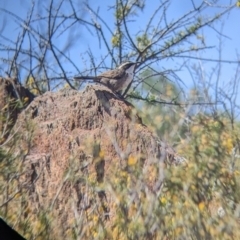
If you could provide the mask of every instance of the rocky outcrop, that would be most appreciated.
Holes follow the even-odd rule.
[[[24,155],[22,159],[25,173],[21,179],[22,185],[26,186],[28,196],[27,207],[28,211],[27,216],[44,212],[50,214],[53,226],[59,226],[51,230],[56,239],[65,239],[76,221],[80,221],[87,212],[99,209],[99,215],[102,221],[110,222],[114,215],[114,197],[111,189],[106,183],[111,179],[113,174],[131,173],[136,165],[144,171],[145,167],[154,163],[160,164],[163,157],[158,140],[148,128],[143,125],[133,106],[116,95],[106,88],[101,86],[89,86],[82,92],[71,90],[63,90],[55,93],[48,92],[41,96],[35,98],[33,102],[20,114],[14,128],[19,129],[19,133],[22,137],[19,146]],[[147,184],[150,191],[154,191],[160,186],[157,178],[149,177]],[[87,217],[82,221],[83,225],[88,222]],[[81,235],[80,229],[77,235]]]
[[[25,88],[21,85],[20,84],[16,78],[1,78],[0,76],[0,135],[0,144],[4,142],[7,138],[11,129],[16,121],[19,112],[25,107],[34,99],[34,95],[27,89]]]

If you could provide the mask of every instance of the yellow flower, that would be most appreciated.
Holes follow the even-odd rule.
[[[111,42],[113,46],[113,47],[117,47],[118,46],[120,42],[120,38],[118,36],[114,35],[111,40]]]
[[[192,190],[196,190],[195,184],[194,186],[192,183],[191,188]]]
[[[239,171],[235,171],[234,174],[238,176],[240,175],[240,172]]]
[[[98,233],[95,229],[93,232],[93,236],[95,239],[98,235]]]
[[[160,201],[163,205],[166,205],[167,201],[168,200],[164,197],[162,197],[161,196]]]
[[[137,159],[134,157],[130,156],[128,159],[128,165],[131,166],[136,164],[137,163]]]
[[[121,177],[127,177],[128,175],[126,171],[121,171],[120,174]]]
[[[233,146],[232,139],[230,138],[228,138],[226,142],[226,146],[228,153],[232,153],[231,152],[233,148]]]
[[[24,103],[25,103],[29,101],[29,99],[30,98],[26,97],[23,99]]]
[[[206,205],[202,202],[201,201],[198,205],[199,210],[202,211],[204,210],[205,206]]]
[[[67,82],[64,86],[65,90],[66,89],[70,87],[68,83]]]
[[[104,151],[100,151],[99,153],[99,157],[102,158],[104,158]]]
[[[15,198],[19,198],[21,195],[22,194],[18,193],[15,195]]]
[[[96,223],[98,222],[98,217],[99,216],[95,215],[93,217],[93,222]]]
[[[31,92],[35,95],[38,95],[39,94],[39,90],[36,88],[32,89],[31,88]]]

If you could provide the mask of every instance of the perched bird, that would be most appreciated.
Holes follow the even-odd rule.
[[[133,79],[135,67],[138,62],[129,62],[129,61],[123,63],[115,69],[104,72],[97,76],[80,76],[74,77],[74,80],[82,80],[91,79],[96,82],[98,82],[106,86],[112,90],[113,91],[117,92],[124,89],[125,88],[130,84]]]

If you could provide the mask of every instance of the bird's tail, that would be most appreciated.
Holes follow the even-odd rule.
[[[94,76],[77,76],[72,79],[77,80],[87,80],[91,79],[92,80],[97,81],[100,79],[98,77]]]

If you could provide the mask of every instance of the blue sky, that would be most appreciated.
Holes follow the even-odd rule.
[[[224,16],[221,20],[214,24],[216,30],[206,27],[198,33],[203,36],[207,46],[214,46],[215,48],[206,50],[202,52],[197,52],[191,55],[200,58],[204,58],[219,59],[219,45],[220,41],[218,32],[222,32],[221,45],[221,60],[237,61],[240,48],[240,9],[236,8],[228,14]],[[76,43],[72,49],[66,53],[82,70],[88,66],[85,66],[87,58],[86,52],[89,47],[94,54],[96,62],[101,62],[101,58],[106,55],[106,50],[103,45],[99,46],[96,35],[92,35],[83,26],[70,33],[74,35],[63,35],[56,40],[56,44],[58,44],[60,48],[64,48],[69,38],[76,36]],[[108,7],[115,3],[115,0],[96,1],[90,0],[89,5],[96,10],[99,8],[99,13],[104,19],[114,32],[114,24],[113,11]],[[0,7],[12,12],[24,19],[29,8],[29,0],[1,0]],[[132,28],[135,33],[142,29],[145,24],[156,8],[160,1],[154,0],[147,0],[146,7],[142,13],[140,12],[135,22],[131,24]],[[167,17],[169,21],[176,19],[191,9],[191,0],[171,0],[171,5],[168,11]],[[0,13],[0,28],[3,30],[2,35],[11,39],[15,38],[19,33],[19,28],[14,20],[8,15]],[[237,64],[222,63],[221,68],[221,78],[218,85],[227,91],[226,87],[231,80],[237,75],[240,76],[239,72],[236,74]],[[207,82],[208,76],[217,65],[215,62],[203,61],[191,59],[186,63],[190,68],[194,65],[198,68],[203,70]],[[194,82],[187,69],[183,69],[177,73],[184,83],[184,87],[191,89],[198,81],[197,77]],[[187,59],[175,59],[166,60],[158,64],[159,70],[166,68],[177,69]],[[222,8],[229,1],[223,0],[218,3],[219,8],[210,8],[205,12],[205,16],[211,16]],[[94,15],[82,5],[78,13],[86,19],[90,19]],[[215,86],[218,77],[213,74],[209,88]],[[190,43],[199,45],[200,40],[193,36]],[[41,1],[41,7],[49,5],[49,0]],[[111,43],[111,35],[107,34],[107,40]],[[77,73],[73,69],[69,69],[73,76]],[[195,0],[196,4],[202,2],[201,0]],[[237,99],[240,106],[240,96]],[[215,1],[207,1],[211,3]]]

